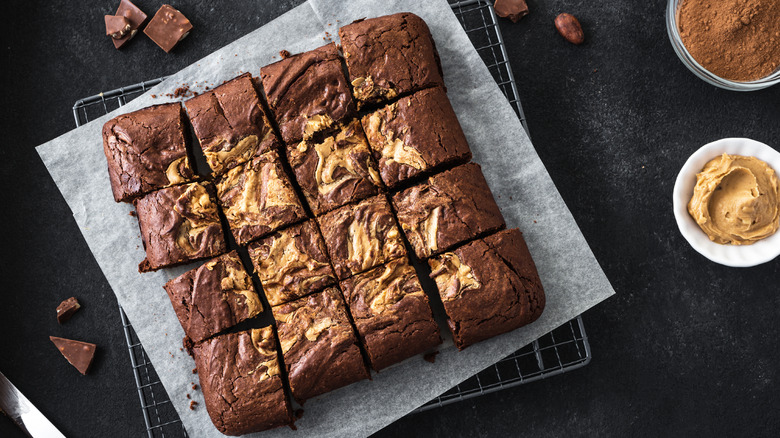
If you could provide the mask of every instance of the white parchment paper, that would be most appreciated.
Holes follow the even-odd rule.
[[[442,349],[433,365],[417,357],[375,375],[372,381],[364,381],[308,401],[297,431],[284,428],[257,434],[261,436],[365,436],[375,432],[467,378],[578,315],[615,293],[610,285],[514,113],[445,0],[310,0],[257,30],[184,69],[124,107],[36,148],[72,211],[78,226],[138,335],[190,436],[201,437],[222,436],[212,425],[199,392],[192,391],[194,361],[180,349],[183,332],[162,285],[193,266],[139,274],[136,267],[144,257],[136,218],[130,217],[131,205],[114,203],[102,148],[101,127],[111,117],[167,100],[150,96],[171,93],[183,83],[219,83],[247,71],[259,76],[259,67],[276,61],[282,48],[294,53],[321,46],[327,31],[336,39],[337,26],[357,19],[405,11],[415,12],[427,21],[440,52],[448,93],[472,149],[474,161],[479,162],[509,227],[520,227],[535,260],[547,295],[546,310],[536,323],[457,352],[451,343]],[[190,411],[186,393],[192,394],[201,407]]]

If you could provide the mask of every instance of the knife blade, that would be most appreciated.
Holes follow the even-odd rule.
[[[33,438],[66,438],[9,380],[0,372],[0,409],[4,412],[25,432]]]

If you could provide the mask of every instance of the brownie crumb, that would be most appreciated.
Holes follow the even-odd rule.
[[[156,99],[157,97],[157,95],[155,94],[151,94],[151,98]]]
[[[282,50],[279,52],[279,56],[283,59],[285,59],[291,56],[290,52],[286,50]]]
[[[195,409],[198,404],[199,403],[193,400],[194,401],[191,401],[189,406],[190,410],[195,410]]]
[[[534,219],[533,223],[537,223],[536,219],[535,221]]]
[[[197,368],[193,368],[192,370],[192,374],[197,374],[198,370],[197,372]]]
[[[301,419],[304,413],[304,409],[298,408],[300,409],[296,409],[294,414],[295,414],[296,419]]]
[[[191,397],[189,393],[187,393],[186,396],[187,399],[191,399]]]
[[[433,363],[435,363],[436,356],[437,356],[439,352],[437,351],[433,351],[435,352],[428,353],[423,356],[423,359],[428,362]]]
[[[192,386],[192,390],[198,390],[199,386],[197,384],[193,384]]]
[[[129,214],[129,216],[136,217],[137,215],[135,211],[130,211]]]

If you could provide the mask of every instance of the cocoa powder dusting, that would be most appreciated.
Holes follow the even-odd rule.
[[[678,11],[678,20],[679,31],[683,44],[696,61],[712,73],[723,78],[736,81],[751,81],[765,78],[777,70],[780,65],[780,0],[683,0]]]

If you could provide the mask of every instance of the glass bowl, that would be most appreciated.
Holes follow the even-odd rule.
[[[685,66],[697,76],[706,82],[721,88],[736,91],[752,91],[762,89],[780,83],[780,70],[776,71],[768,76],[759,80],[744,82],[728,80],[720,77],[708,71],[696,61],[686,49],[680,37],[677,21],[678,9],[683,0],[669,0],[666,13],[666,22],[668,34],[672,45],[676,53]]]

